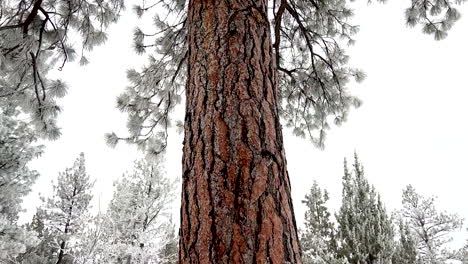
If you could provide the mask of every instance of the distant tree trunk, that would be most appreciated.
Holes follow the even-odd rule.
[[[64,256],[64,251],[66,244],[65,240],[64,242],[63,240],[60,244],[60,248],[58,258],[56,264],[61,264]]]
[[[183,152],[183,182],[179,257],[180,263],[301,263],[295,220],[278,111],[277,71],[272,49],[269,22],[267,16],[267,0],[218,0],[190,0],[188,9],[188,35],[189,55],[184,147]]]
[[[73,208],[74,204],[74,200],[72,200],[68,210],[68,217],[65,224],[64,233],[66,235],[68,234],[71,220],[72,216]],[[56,264],[61,264],[63,260],[64,256],[64,253],[66,245],[66,241],[64,239],[60,244],[60,248],[57,261]],[[72,199],[75,197],[76,193],[76,186],[74,186],[72,195],[70,199]]]

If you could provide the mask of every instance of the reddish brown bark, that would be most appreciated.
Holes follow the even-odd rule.
[[[254,1],[246,0],[191,0],[189,4],[188,21],[188,33],[189,53],[183,165],[183,179],[179,263],[301,263],[288,174],[278,113],[277,72],[272,49],[270,29],[267,14],[267,0]]]

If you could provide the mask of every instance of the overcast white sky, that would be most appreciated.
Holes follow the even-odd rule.
[[[344,157],[352,158],[353,152],[357,151],[365,167],[366,176],[380,193],[389,211],[400,207],[402,189],[410,183],[423,195],[437,195],[440,208],[457,213],[468,219],[468,162],[467,88],[468,68],[466,64],[468,60],[468,8],[461,8],[463,17],[450,32],[447,39],[437,42],[430,36],[423,35],[419,28],[410,29],[405,26],[403,13],[407,3],[392,1],[384,5],[379,4],[367,5],[367,1],[357,4],[355,22],[362,26],[355,45],[349,49],[352,65],[364,69],[369,77],[361,84],[352,85],[352,91],[365,101],[362,107],[352,112],[348,121],[340,127],[335,127],[330,131],[325,150],[318,150],[307,140],[294,137],[289,131],[284,131],[287,158],[297,221],[301,226],[305,209],[300,202],[315,180],[330,192],[332,209],[337,209],[341,201],[341,181]],[[25,200],[26,208],[32,209],[39,205],[38,193],[49,194],[52,188],[50,182],[57,177],[58,172],[70,167],[81,151],[85,153],[88,173],[97,179],[95,208],[100,196],[102,205],[106,204],[112,197],[112,182],[132,167],[133,160],[141,156],[134,147],[120,144],[115,150],[107,147],[104,141],[104,133],[112,131],[125,135],[126,116],[115,108],[116,96],[122,92],[127,84],[125,73],[126,69],[139,66],[147,58],[134,54],[131,48],[132,30],[139,23],[129,8],[119,23],[111,28],[109,41],[103,46],[98,48],[88,57],[92,63],[84,67],[69,63],[60,75],[70,86],[68,96],[62,101],[65,111],[58,117],[63,135],[59,140],[45,143],[47,147],[44,155],[31,164],[41,175],[32,194]],[[166,158],[166,170],[169,177],[181,177],[182,135],[174,132],[170,135]],[[180,202],[178,197],[174,205],[174,218],[177,223]],[[461,244],[468,235],[464,229],[456,238]],[[31,209],[22,220],[27,220],[31,215]],[[177,117],[184,118],[181,110]]]

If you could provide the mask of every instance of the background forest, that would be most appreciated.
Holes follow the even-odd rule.
[[[446,39],[439,43],[404,27],[404,5],[394,4],[366,7],[365,3],[356,3],[355,9],[363,10],[356,22],[363,25],[359,41],[367,44],[349,47],[353,63],[365,69],[369,78],[356,93],[365,103],[341,128],[335,127],[329,134],[324,152],[316,149],[304,139],[293,138],[294,130],[286,130],[286,149],[304,263],[421,263],[468,263],[468,246],[463,218],[468,216],[466,212],[466,169],[463,160],[468,144],[464,136],[468,130],[460,121],[467,111],[463,93],[464,67],[456,64],[468,59],[464,49],[468,41],[463,36],[468,23],[463,18]],[[125,86],[133,87],[153,45],[142,42],[145,31],[162,22],[145,13],[144,7],[126,8],[117,24],[109,27],[109,37],[95,33],[83,43],[74,63],[51,67],[48,76],[63,78],[64,82],[53,81],[49,92],[64,107],[63,112],[51,102],[46,126],[12,105],[5,87],[9,87],[8,52],[2,49],[0,62],[0,138],[0,263],[177,263],[179,215],[181,136],[177,134],[184,113],[175,109],[174,127],[169,129],[164,156],[157,146],[150,157],[144,157],[136,147],[119,144],[115,149],[108,147],[123,139],[118,137],[132,131],[131,114],[129,124],[125,128],[125,116],[115,109],[115,98],[124,92]],[[7,24],[6,2],[1,2],[0,28]],[[126,112],[125,103],[129,100],[124,94],[117,99],[117,108]],[[1,28],[0,48],[13,41]],[[109,26],[116,20],[110,12],[102,24]],[[358,154],[342,164],[343,156],[353,152],[356,147]],[[374,28],[365,28],[366,22],[387,21]],[[442,39],[445,33],[426,32]],[[79,42],[80,36],[70,36],[70,42]],[[124,71],[135,66],[136,71],[128,70],[126,79]],[[358,153],[366,165],[366,175]],[[51,63],[39,60],[37,65]],[[117,3],[111,10],[120,9]],[[400,23],[399,28],[388,26]]]

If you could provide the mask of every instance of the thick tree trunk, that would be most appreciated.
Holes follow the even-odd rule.
[[[189,54],[183,166],[183,179],[179,263],[301,263],[288,174],[278,113],[277,71],[272,49],[269,22],[267,16],[267,0],[190,0],[188,15],[188,36]]]

